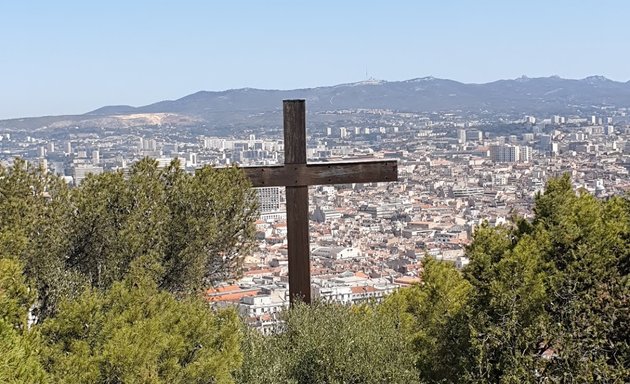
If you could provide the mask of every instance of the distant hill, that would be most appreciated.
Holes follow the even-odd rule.
[[[307,99],[307,108],[311,112],[364,108],[374,108],[410,112],[455,111],[473,112],[544,114],[576,112],[584,108],[607,106],[630,106],[630,82],[616,82],[600,76],[593,76],[578,80],[568,79],[553,76],[540,78],[523,77],[509,80],[501,80],[483,84],[467,84],[451,80],[428,77],[393,82],[372,80],[340,85],[294,90],[267,90],[247,88],[214,92],[202,91],[174,100],[167,100],[140,107],[124,106],[106,106],[79,116],[69,116],[5,120],[0,122],[0,128],[27,128],[36,129],[62,122],[84,125],[103,121],[102,117],[113,117],[125,115],[165,113],[180,117],[176,120],[187,122],[214,121],[228,119],[239,121],[254,119],[251,114],[281,111],[283,99],[302,98]]]

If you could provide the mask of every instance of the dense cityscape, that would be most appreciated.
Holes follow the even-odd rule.
[[[398,159],[399,182],[310,187],[312,288],[314,297],[345,303],[356,303],[380,299],[399,288],[418,282],[422,259],[427,255],[461,268],[469,263],[464,251],[476,227],[486,223],[491,226],[509,223],[516,216],[531,217],[534,198],[549,178],[569,173],[576,190],[582,189],[602,198],[625,193],[630,186],[628,171],[630,164],[630,129],[625,108],[602,110],[594,116],[529,116],[509,119],[502,117],[491,119],[452,113],[408,113],[370,109],[323,112],[319,115],[334,114],[337,120],[327,124],[321,115],[308,129],[308,157],[310,162],[356,159]],[[213,136],[177,134],[176,127],[158,125],[120,130],[79,129],[63,137],[32,134],[18,131],[0,132],[1,164],[8,167],[16,156],[61,176],[71,185],[78,185],[90,174],[127,170],[130,165],[145,157],[155,158],[162,167],[179,158],[180,166],[191,172],[204,165],[223,167],[233,165],[244,166],[281,164],[283,160],[283,141],[279,137],[280,127],[259,128],[240,135]],[[288,306],[286,219],[283,187],[258,188],[260,217],[256,224],[257,249],[245,260],[243,278],[208,290],[208,300],[216,306],[236,306],[249,323],[266,333],[273,329],[279,312]]]

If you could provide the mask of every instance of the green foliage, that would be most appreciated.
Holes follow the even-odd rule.
[[[472,259],[461,275],[447,266],[431,260],[426,261],[422,285],[401,290],[388,298],[381,308],[394,318],[413,345],[419,376],[425,382],[500,382],[504,383],[553,382],[624,382],[630,375],[630,305],[629,257],[630,253],[630,201],[619,197],[601,201],[588,194],[574,191],[568,176],[549,181],[545,194],[536,196],[535,217],[531,223],[517,217],[513,227],[490,228],[487,224],[477,228],[466,254]]]
[[[193,298],[203,288],[217,280],[238,275],[241,261],[251,245],[257,206],[255,195],[243,174],[236,168],[217,170],[207,167],[191,175],[180,170],[177,161],[160,170],[154,160],[145,159],[135,164],[127,176],[120,172],[88,177],[79,187],[70,190],[60,178],[17,159],[11,168],[0,168],[0,330],[1,334],[0,382],[43,382],[47,376],[37,358],[40,347],[39,331],[45,344],[45,367],[55,382],[231,382],[232,372],[240,366],[240,322],[233,312],[210,313],[206,303]],[[34,283],[39,294],[36,308],[45,322],[31,330],[26,330],[26,314],[33,303],[35,291],[27,287],[25,276]],[[177,293],[178,300],[166,291]]]
[[[427,258],[423,264],[423,283],[399,291],[389,296],[379,308],[383,314],[398,321],[401,334],[405,336],[415,352],[415,364],[423,382],[431,382],[456,381],[462,370],[462,348],[467,348],[466,339],[459,334],[468,331],[462,324],[462,319],[472,287],[452,265]]]
[[[557,381],[573,380],[578,377],[587,382],[620,382],[630,377],[630,341],[627,331],[630,327],[630,286],[627,266],[629,250],[630,214],[627,200],[613,198],[607,201],[599,201],[587,193],[576,194],[571,190],[567,176],[549,187],[545,194],[538,197],[536,204],[544,207],[556,203],[556,211],[541,210],[534,221],[548,231],[551,246],[545,257],[555,268],[549,275],[548,289],[551,298],[545,307],[552,320],[549,325],[550,344],[556,352],[545,372],[550,379]]]
[[[299,304],[285,314],[284,332],[267,337],[253,335],[247,338],[244,347],[246,361],[239,377],[241,383],[411,383],[417,380],[412,357],[405,341],[405,336],[399,332],[392,319],[369,306],[351,308],[338,304],[315,303],[311,306]]]
[[[48,383],[47,375],[41,364],[39,358],[40,350],[40,342],[36,333],[25,331],[18,331],[9,323],[3,319],[0,319],[0,382],[5,383]]]
[[[7,325],[19,330],[24,330],[28,327],[26,323],[29,309],[34,302],[35,295],[27,285],[24,278],[21,267],[18,261],[6,258],[0,258],[0,319],[4,321]]]
[[[237,275],[243,257],[250,247],[253,236],[253,223],[256,213],[256,199],[245,176],[236,168],[217,170],[206,166],[191,175],[179,169],[177,161],[164,169],[159,169],[155,161],[146,159],[134,164],[127,178],[121,173],[111,173],[87,178],[75,192],[77,230],[73,233],[72,250],[67,263],[89,279],[94,287],[105,288],[122,279],[128,272],[132,261],[140,257],[150,257],[161,265],[162,272],[158,278],[158,285],[173,292],[190,293],[207,286],[212,282]]]
[[[468,381],[513,382],[620,382],[630,376],[630,342],[627,335],[630,323],[628,305],[630,294],[627,269],[630,216],[627,200],[616,198],[606,201],[599,201],[589,194],[573,192],[569,176],[548,182],[546,192],[536,197],[535,218],[531,224],[520,223],[514,228],[493,228],[483,227],[478,230],[468,251],[471,261],[464,274],[473,285],[468,318],[471,348],[467,352],[469,360],[466,377]]]
[[[61,179],[47,173],[42,168],[34,168],[22,160],[16,159],[14,165],[9,169],[0,167],[0,256],[22,260],[26,274],[35,281],[42,307],[52,307],[61,297],[76,294],[81,290],[81,280],[64,267],[64,256],[69,248],[70,231],[72,223],[70,219],[72,212],[70,201],[70,191]]]
[[[126,277],[134,260],[143,260],[155,266],[153,277],[160,287],[182,295],[196,292],[216,281],[238,275],[243,258],[251,247],[254,231],[253,223],[257,213],[256,197],[244,175],[236,168],[218,170],[206,166],[192,175],[181,170],[177,161],[163,169],[158,168],[157,162],[147,158],[133,165],[128,176],[121,172],[107,173],[89,177],[77,188],[70,190],[60,178],[46,173],[42,169],[30,167],[18,158],[11,169],[0,168],[0,253],[23,261],[26,274],[35,281],[39,294],[40,308],[44,317],[53,313],[61,299],[78,296],[87,287],[106,289]]]
[[[39,341],[37,333],[27,329],[28,311],[34,300],[34,295],[25,282],[19,262],[12,259],[0,258],[0,383],[47,383],[47,376],[39,360]]]
[[[139,286],[130,282],[116,283],[107,291],[88,290],[75,300],[62,303],[56,316],[46,320],[41,327],[42,336],[47,341],[43,360],[54,382],[63,383],[232,383],[232,373],[241,365],[242,357],[239,349],[242,337],[241,324],[235,312],[230,310],[212,312],[206,303],[199,299],[176,300],[170,293],[159,291],[151,283]]]
[[[535,380],[535,374],[541,361],[539,354],[539,344],[544,341],[544,331],[542,327],[548,319],[544,306],[548,299],[545,283],[547,265],[543,262],[543,253],[547,243],[541,238],[535,240],[532,236],[524,234],[514,246],[506,244],[503,254],[494,263],[486,264],[486,254],[478,259],[472,254],[471,268],[466,271],[466,277],[470,276],[471,270],[481,270],[486,279],[469,278],[475,288],[469,302],[468,319],[470,349],[467,352],[469,368],[466,373],[469,381],[510,382],[530,382]],[[473,241],[493,242],[497,240],[492,236],[485,236]],[[505,229],[496,230],[495,236],[505,239]],[[486,247],[479,243],[470,248],[478,249]]]
[[[568,176],[549,181],[545,193],[536,196],[533,221],[516,218],[513,227],[478,227],[466,252],[472,260],[461,274],[448,264],[426,259],[421,284],[397,291],[381,303],[352,307],[326,303],[300,304],[284,314],[283,332],[266,337],[246,328],[232,310],[214,312],[195,294],[209,283],[237,275],[244,253],[250,248],[257,200],[243,174],[234,168],[220,171],[206,167],[191,175],[180,170],[176,162],[163,170],[147,158],[133,166],[128,175],[112,173],[88,177],[80,187],[71,190],[59,179],[18,160],[11,169],[0,168],[0,382],[155,383],[237,382],[250,383],[404,383],[492,382],[501,383],[625,382],[630,375],[630,199],[617,197],[603,202],[582,191],[575,193]],[[39,306],[44,322],[28,329],[28,311]]]

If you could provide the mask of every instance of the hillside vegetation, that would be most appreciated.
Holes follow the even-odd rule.
[[[421,284],[395,292],[383,302],[351,307],[328,303],[300,304],[285,313],[282,332],[267,337],[247,328],[233,310],[211,310],[200,293],[214,282],[238,276],[241,261],[251,245],[257,203],[246,179],[237,169],[217,170],[207,167],[190,176],[174,165],[160,170],[154,161],[146,159],[136,164],[128,175],[112,173],[89,177],[77,189],[69,189],[59,179],[18,161],[11,169],[0,169],[0,383],[546,383],[622,383],[630,376],[630,201],[620,196],[603,202],[586,193],[573,192],[568,176],[550,181],[544,194],[537,196],[533,221],[517,220],[511,227],[479,227],[467,252],[472,261],[463,272],[427,257]]]

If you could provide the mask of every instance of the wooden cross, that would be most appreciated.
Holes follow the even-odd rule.
[[[289,294],[292,305],[297,299],[307,303],[311,301],[310,252],[309,248],[308,185],[361,183],[395,181],[398,177],[396,160],[383,161],[307,163],[306,146],[305,100],[285,100],[283,104],[285,164],[281,166],[261,167],[248,167],[242,168],[254,187],[286,186],[287,230],[289,281]]]

